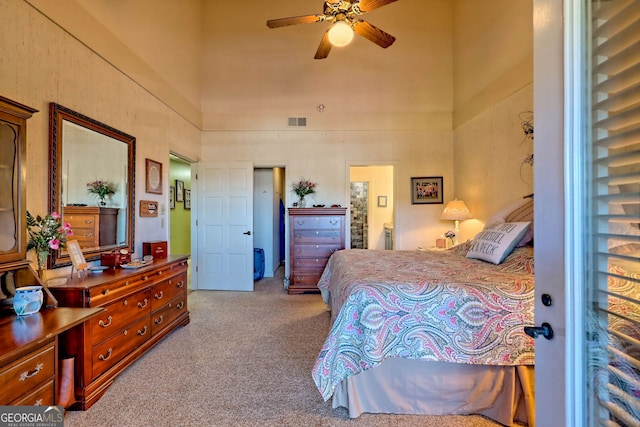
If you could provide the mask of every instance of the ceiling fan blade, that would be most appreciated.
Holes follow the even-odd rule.
[[[386,48],[392,45],[396,41],[395,37],[372,25],[365,21],[361,20],[355,21],[353,26],[354,32],[378,45],[383,48]]]
[[[359,9],[363,12],[361,13],[365,13],[378,8],[394,2],[398,0],[360,0],[359,5]]]
[[[315,54],[314,59],[325,59],[328,55],[329,54],[332,47],[332,45],[329,40],[328,35],[328,29],[324,34],[322,39]]]
[[[308,15],[292,17],[285,18],[273,19],[267,21],[267,26],[270,28],[275,28],[292,25],[320,22],[326,19],[325,15],[320,15],[317,14],[313,15]]]

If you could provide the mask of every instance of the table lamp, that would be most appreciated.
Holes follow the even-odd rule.
[[[473,217],[471,213],[463,201],[455,199],[454,201],[450,201],[446,206],[441,215],[440,220],[454,220],[454,230],[455,236],[454,245],[459,244],[458,238],[459,232],[459,221],[469,219]]]

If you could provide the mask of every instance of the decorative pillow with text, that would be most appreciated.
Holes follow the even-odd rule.
[[[475,236],[467,253],[466,257],[476,259],[487,261],[497,265],[501,263],[513,250],[516,245],[525,234],[529,228],[531,222],[505,222],[491,224],[487,226],[479,233]]]

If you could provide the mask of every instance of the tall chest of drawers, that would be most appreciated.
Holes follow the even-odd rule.
[[[289,208],[290,232],[290,272],[288,294],[319,292],[317,284],[329,258],[336,251],[345,248],[345,222],[346,208]]]
[[[113,269],[82,279],[75,278],[64,284],[49,287],[60,306],[81,307],[100,307],[104,310],[80,327],[65,335],[60,344],[63,352],[76,358],[76,393],[77,404],[71,408],[86,410],[100,398],[118,375],[177,327],[189,324],[189,314],[187,304],[187,256],[169,256],[168,258],[155,260],[152,264],[136,269]]]

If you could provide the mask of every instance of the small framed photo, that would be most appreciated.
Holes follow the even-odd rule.
[[[176,190],[175,194],[176,198],[175,197],[176,202],[183,202],[184,200],[184,182],[180,180],[176,180]]]
[[[443,204],[443,177],[411,177],[411,204]]]
[[[378,207],[387,207],[387,196],[378,196],[378,200],[377,203]]]
[[[191,209],[191,193],[190,189],[184,189],[184,209]]]
[[[66,247],[73,266],[77,272],[79,278],[82,271],[84,273],[88,266],[86,262],[77,240],[68,240],[66,243]]]
[[[146,159],[146,192],[149,193],[162,194],[162,163],[160,163],[150,159]]]
[[[174,186],[170,186],[169,189],[169,205],[170,209],[175,209],[175,188]]]

